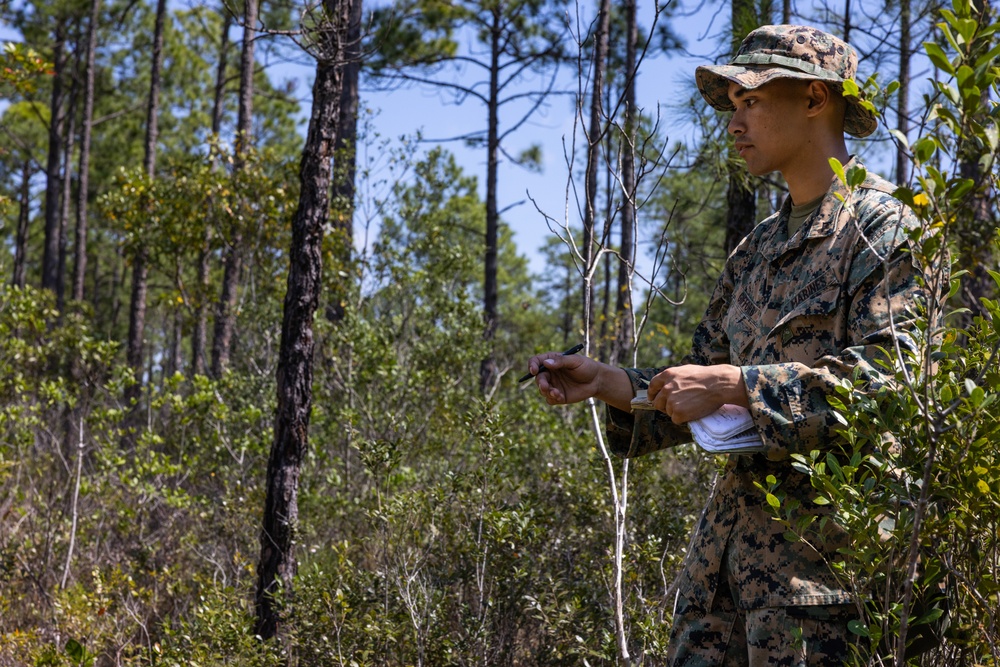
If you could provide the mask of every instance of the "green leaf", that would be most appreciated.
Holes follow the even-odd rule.
[[[929,138],[926,137],[919,139],[913,147],[915,156],[918,162],[923,163],[927,163],[937,150],[937,142]]]
[[[973,69],[967,65],[963,64],[956,70],[956,79],[960,89],[966,86],[968,81],[974,74]]]
[[[813,499],[813,503],[817,505],[829,505],[831,501],[827,497],[823,496],[818,496]]]
[[[810,475],[811,471],[809,467],[803,463],[799,462],[793,462],[791,465],[792,468],[798,472],[805,475]]]
[[[767,503],[773,508],[778,510],[780,507],[780,501],[775,495],[771,493],[767,493],[765,498]]]
[[[925,42],[923,46],[931,61],[938,69],[943,71],[950,75],[954,74],[955,70],[953,66],[942,48],[937,44],[933,42]]]
[[[975,183],[973,179],[960,179],[949,191],[949,195],[951,199],[958,202],[975,187]]]
[[[907,137],[903,133],[896,129],[890,129],[889,132],[899,143],[905,150],[909,150],[909,141]]]
[[[944,610],[940,608],[933,608],[912,622],[914,626],[933,622],[942,616],[944,612]]]
[[[870,634],[867,625],[862,621],[858,619],[854,619],[848,622],[848,628],[851,633],[861,637],[869,638]]]
[[[862,184],[867,177],[867,172],[865,168],[860,166],[853,166],[847,173],[847,180],[848,186],[853,188]]]
[[[830,157],[829,160],[829,164],[834,173],[837,177],[840,182],[845,183],[847,182],[847,180],[843,166],[841,162],[838,159]]]
[[[75,639],[71,638],[65,643],[65,653],[69,656],[72,661],[78,664],[82,663],[86,657],[86,651],[83,645]]]
[[[992,66],[997,59],[1000,58],[1000,44],[997,44],[985,55],[977,59],[976,64],[977,69]]]

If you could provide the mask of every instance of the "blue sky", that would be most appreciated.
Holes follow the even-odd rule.
[[[515,154],[535,143],[542,147],[542,172],[532,172],[504,160],[500,164],[498,182],[498,207],[515,234],[515,240],[521,253],[528,255],[532,272],[544,271],[544,262],[537,251],[551,234],[545,220],[535,207],[562,222],[568,216],[571,223],[579,223],[572,192],[567,206],[567,184],[569,171],[566,154],[575,134],[579,138],[582,132],[572,96],[556,96],[506,142],[509,152]],[[661,116],[661,126],[673,143],[685,130],[671,105],[688,97],[693,91],[693,72],[696,64],[707,61],[718,43],[714,35],[725,23],[712,20],[712,7],[707,7],[683,20],[680,29],[693,56],[648,56],[641,66],[636,88],[640,106],[646,114]],[[409,87],[388,92],[364,91],[363,102],[377,110],[376,126],[383,136],[393,137],[413,134],[419,129],[427,139],[453,137],[485,128],[485,107],[472,101],[461,107],[448,103],[441,93],[429,87]],[[459,141],[442,144],[456,156],[466,173],[478,177],[481,195],[485,197],[486,152],[484,148],[471,148]],[[577,88],[576,75],[567,68],[561,75],[561,85],[570,91]],[[652,22],[652,6],[641,7],[643,28],[648,29]],[[500,121],[515,122],[514,113],[507,113]],[[578,165],[583,156],[577,155]]]

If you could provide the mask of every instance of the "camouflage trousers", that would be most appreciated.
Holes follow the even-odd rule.
[[[724,568],[711,607],[705,610],[681,596],[677,600],[667,662],[670,667],[842,667],[852,653],[851,646],[857,638],[848,630],[848,622],[858,614],[852,605],[767,607],[758,609],[741,609],[733,593],[728,568]]]

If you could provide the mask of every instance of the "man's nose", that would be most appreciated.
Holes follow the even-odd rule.
[[[734,136],[738,136],[744,132],[743,122],[738,118],[738,112],[734,112],[729,121],[727,128],[728,133]]]

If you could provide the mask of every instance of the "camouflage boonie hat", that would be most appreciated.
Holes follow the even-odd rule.
[[[742,43],[736,56],[725,66],[701,66],[696,69],[696,78],[699,91],[709,104],[719,111],[732,111],[734,107],[728,96],[729,82],[734,82],[748,90],[752,90],[776,79],[783,78],[826,81],[839,91],[844,81],[855,78],[858,58],[855,50],[841,39],[813,28],[793,25],[772,25],[759,28],[749,33]],[[876,115],[860,106],[858,98],[848,97],[845,119],[845,132],[856,137],[869,136],[877,127]]]

